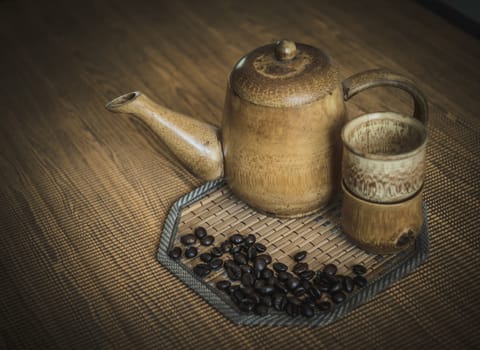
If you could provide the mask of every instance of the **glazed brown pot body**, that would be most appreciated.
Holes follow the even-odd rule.
[[[226,96],[222,128],[222,141],[224,157],[224,170],[227,181],[233,192],[240,198],[262,212],[282,217],[292,217],[306,215],[319,209],[328,203],[339,189],[340,180],[341,150],[340,131],[344,123],[345,111],[342,88],[339,83],[331,94],[306,105],[287,107],[274,107],[257,105],[241,98],[228,86]]]

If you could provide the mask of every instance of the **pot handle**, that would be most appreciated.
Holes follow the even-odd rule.
[[[414,101],[414,111],[413,116],[425,124],[428,119],[428,105],[425,97],[421,91],[417,87],[413,81],[399,74],[383,69],[375,69],[355,74],[342,82],[344,99],[346,101],[360,92],[373,87],[388,86],[400,88],[410,94]]]

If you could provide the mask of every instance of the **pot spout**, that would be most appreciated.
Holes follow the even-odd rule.
[[[197,120],[173,111],[157,104],[141,93],[137,91],[120,96],[106,104],[106,109],[115,113],[124,113],[133,115],[144,122],[164,141],[168,148],[172,151],[185,167],[195,175],[205,180],[213,180],[223,176],[223,158],[222,149],[219,136],[219,129],[209,124]]]

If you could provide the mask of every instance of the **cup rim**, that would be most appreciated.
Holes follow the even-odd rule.
[[[344,146],[352,153],[366,159],[388,161],[399,160],[409,158],[421,152],[426,146],[428,139],[428,134],[426,126],[418,120],[412,117],[395,112],[375,112],[361,115],[347,122],[343,127],[341,131],[341,138]],[[382,119],[400,120],[409,124],[420,130],[423,138],[420,145],[416,148],[414,150],[397,154],[387,155],[380,155],[372,153],[364,152],[353,146],[347,141],[346,134],[352,128],[370,120],[377,120]]]

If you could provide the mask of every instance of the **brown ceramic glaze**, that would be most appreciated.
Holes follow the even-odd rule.
[[[342,176],[346,187],[353,193],[362,199],[380,203],[391,203],[400,201],[410,197],[419,191],[423,184],[425,172],[427,130],[421,122],[413,118],[390,112],[381,112],[363,115],[352,120],[345,125],[341,133],[344,146],[342,160]]]
[[[330,58],[321,50],[308,45],[294,43],[283,39],[280,43],[266,45],[255,50],[241,58],[235,65],[231,73],[229,82],[232,89],[241,99],[260,106],[284,108],[304,105],[315,102],[328,96],[340,85],[340,81],[337,66],[333,64]]]
[[[412,97],[414,104],[414,110],[413,117],[426,124],[428,120],[428,104],[425,97],[412,80],[399,74],[383,69],[375,69],[356,74],[343,81],[344,95],[345,100],[346,100],[365,90],[381,86],[386,86],[393,87],[404,90]]]
[[[265,213],[281,217],[293,217],[302,216],[318,210],[328,203],[339,188],[341,139],[340,131],[345,121],[345,111],[344,100],[367,88],[382,85],[391,85],[403,88],[411,93],[417,106],[416,115],[426,117],[426,104],[423,97],[409,80],[393,73],[382,70],[365,72],[341,83],[337,68],[323,51],[308,45],[284,40],[256,49],[239,60],[231,73],[227,88],[221,134],[221,147],[217,138],[218,131],[214,128],[154,104],[146,98],[135,98],[124,107],[123,96],[119,98],[121,103],[108,103],[108,110],[131,113],[144,120],[163,138],[170,148],[191,171],[207,181],[224,175],[233,192],[253,207]]]
[[[225,176],[233,192],[246,202],[262,212],[272,213],[278,216],[301,216],[317,210],[328,203],[339,189],[340,181],[340,132],[344,116],[344,105],[339,84],[331,95],[303,107],[275,108],[257,105],[242,99],[228,87],[222,130],[225,164]]]
[[[341,213],[342,217],[342,226],[345,234],[360,247],[370,252],[378,254],[385,254],[394,253],[407,248],[413,244],[422,227],[423,221],[422,196],[421,190],[412,197],[402,202],[385,204],[374,203],[361,199],[353,194],[342,184],[343,201]]]
[[[132,114],[141,118],[165,143],[169,148],[187,168],[198,176],[206,180],[212,180],[223,176],[223,161],[222,150],[218,135],[218,129],[210,125],[175,112],[157,104],[144,95],[139,92],[132,92],[121,96],[109,102],[105,107],[109,110],[116,113],[125,113]]]

